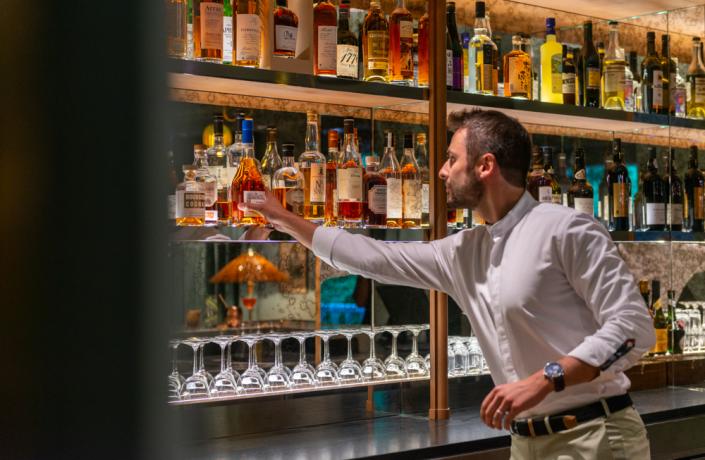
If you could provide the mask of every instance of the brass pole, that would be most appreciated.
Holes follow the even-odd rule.
[[[446,9],[444,0],[429,0],[430,45],[429,68],[429,141],[430,151],[429,158],[430,180],[430,206],[431,240],[444,238],[447,233],[447,221],[446,196],[443,182],[436,176],[444,160],[446,149],[446,85],[445,81],[446,57]],[[447,348],[448,315],[447,310],[447,295],[438,291],[430,290],[430,325],[431,365],[429,418],[433,420],[449,419],[450,414],[448,403]]]

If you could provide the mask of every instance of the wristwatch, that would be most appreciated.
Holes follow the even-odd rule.
[[[554,389],[557,393],[565,389],[565,381],[564,377],[565,373],[564,370],[560,364],[556,362],[550,362],[545,365],[544,370],[544,377],[549,380],[553,383]]]

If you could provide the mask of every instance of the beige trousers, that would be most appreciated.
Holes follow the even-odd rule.
[[[614,413],[607,417],[601,417],[581,424],[569,430],[553,434],[531,438],[512,434],[511,453],[511,460],[650,460],[650,448],[645,427],[639,415],[632,406]]]

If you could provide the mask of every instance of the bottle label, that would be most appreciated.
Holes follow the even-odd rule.
[[[200,2],[200,17],[201,49],[213,49],[222,50],[223,46],[223,4],[211,2]]]
[[[539,187],[538,192],[539,202],[542,203],[552,203],[552,188],[547,186],[541,186],[543,187]]]
[[[243,203],[261,203],[265,201],[266,196],[264,191],[243,191]],[[261,217],[261,214],[255,211],[248,211],[243,213],[243,217]]]
[[[452,50],[446,49],[446,87],[452,87],[453,83],[453,59]]]
[[[176,218],[186,218],[190,217],[197,218],[205,218],[205,196],[203,192],[199,191],[185,191],[181,190],[176,192]]]
[[[705,189],[701,187],[693,187],[693,218],[697,220],[705,219]]]
[[[223,63],[232,63],[233,31],[233,20],[232,16],[223,16]]]
[[[576,73],[562,73],[562,94],[575,94],[576,77]]]
[[[387,177],[387,186],[386,207],[387,219],[402,219],[402,179]]]
[[[662,353],[666,353],[668,349],[668,330],[665,328],[655,328],[656,342],[652,351],[658,354]]]
[[[577,180],[585,180],[586,178],[586,174],[585,169],[581,169],[575,172],[574,179]]]
[[[421,181],[417,179],[406,179],[402,181],[403,209],[403,219],[421,219]]]
[[[605,69],[604,78],[604,89],[605,93],[624,93],[624,85],[625,77],[624,68],[621,66],[609,66]]]
[[[694,93],[693,97],[696,103],[700,104],[701,103],[705,103],[705,77],[694,77]]]
[[[427,183],[423,183],[422,186],[422,213],[427,214],[430,212],[430,208],[429,195],[430,185]]]
[[[588,67],[587,70],[588,77],[587,80],[587,89],[595,90],[600,88],[600,83],[601,73],[600,68]]]
[[[236,61],[258,61],[260,57],[261,23],[259,16],[255,14],[237,14],[235,18],[236,28]]]
[[[613,190],[612,215],[613,218],[625,218],[629,216],[628,212],[629,206],[629,196],[627,192],[627,183],[613,183]]]
[[[318,26],[318,39],[317,62],[318,71],[334,71],[337,67],[337,26]]]
[[[298,28],[296,27],[280,25],[275,26],[275,49],[283,51],[296,51],[297,34]]]
[[[562,53],[558,53],[551,56],[551,87],[552,93],[557,94],[562,94],[562,86],[563,82],[562,77]]]
[[[403,39],[413,39],[413,22],[411,21],[400,21],[399,26],[400,34],[400,38]]]
[[[655,109],[661,108],[663,105],[663,84],[662,79],[663,73],[659,70],[654,70],[652,77],[652,108]]]
[[[483,63],[481,72],[482,78],[482,85],[480,89],[482,91],[493,91],[493,65],[488,63]]]
[[[574,200],[574,207],[577,211],[582,212],[588,214],[592,216],[594,212],[594,204],[592,198],[577,198],[577,196]]]
[[[508,86],[511,95],[519,94],[526,96],[529,94],[532,82],[532,77],[530,69],[530,64],[528,60],[516,57],[510,57],[507,62],[508,69],[507,71],[509,78]]]
[[[218,211],[214,209],[215,210],[205,210],[205,222],[208,223],[217,223],[218,221]]]
[[[310,176],[309,199],[311,203],[321,203],[325,201],[325,165],[312,163],[310,166]]]
[[[208,207],[213,206],[217,200],[217,180],[206,182],[202,182],[204,193],[205,206]]]
[[[683,225],[683,204],[668,203],[666,206],[666,214],[667,214],[666,218],[669,225]]]
[[[666,222],[666,209],[664,203],[646,203],[646,226],[655,225],[664,225]]]
[[[383,185],[374,185],[368,192],[368,208],[371,213],[382,215],[387,214],[389,219],[389,215],[387,211],[387,205],[388,201],[387,194],[387,186]]]
[[[340,77],[349,77],[354,79],[358,79],[358,47],[351,45],[344,45],[337,45],[337,75]]]
[[[563,203],[563,195],[559,193],[553,193],[551,197],[551,201],[553,204],[557,204],[562,205]]]
[[[338,198],[339,201],[354,201],[361,202],[363,197],[362,188],[362,168],[342,168],[337,170],[337,176]]]
[[[367,44],[368,48],[368,70],[387,70],[388,66],[389,52],[389,35],[387,31],[369,31]]]

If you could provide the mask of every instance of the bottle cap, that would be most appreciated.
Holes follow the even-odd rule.
[[[650,32],[647,32],[647,40],[651,41],[655,41],[656,33],[652,31],[648,31]]]
[[[245,144],[253,144],[253,119],[244,119],[242,123],[242,142]]]
[[[555,18],[551,17],[547,17],[545,20],[546,32],[547,35],[555,35]]]
[[[485,2],[483,1],[477,1],[475,4],[475,14],[476,18],[484,18],[486,14]],[[453,8],[455,6],[454,2],[448,2],[453,4]]]
[[[350,0],[340,0],[339,4],[339,8],[350,8]]]
[[[695,43],[699,43],[700,42],[700,38],[698,37],[693,37],[692,41]]]
[[[413,137],[412,133],[405,133],[403,138],[404,148],[405,149],[413,149]]]

